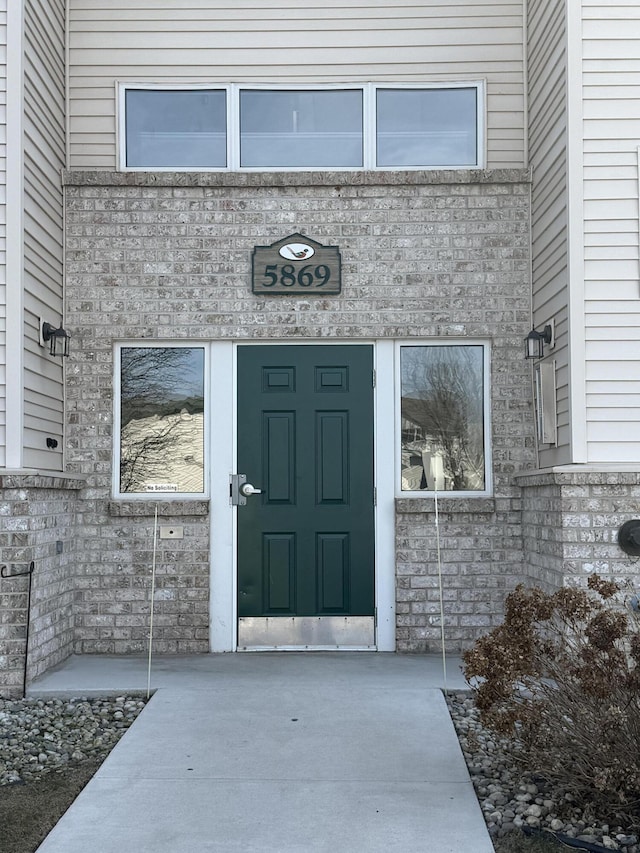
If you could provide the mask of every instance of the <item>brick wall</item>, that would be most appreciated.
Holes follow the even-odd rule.
[[[499,172],[316,173],[272,174],[66,173],[66,316],[75,347],[67,366],[67,468],[88,478],[80,525],[75,649],[82,652],[141,650],[148,620],[148,576],[153,538],[150,506],[126,517],[110,500],[113,415],[113,343],[122,340],[279,340],[484,338],[492,340],[491,395],[495,500],[489,509],[482,499],[449,509],[443,518],[443,562],[449,575],[447,636],[456,649],[487,628],[499,613],[503,591],[522,570],[518,498],[512,475],[535,465],[528,365],[522,357],[522,341],[530,328],[529,242],[529,174],[518,170]],[[164,651],[205,650],[208,621],[208,517],[195,515],[185,522],[185,540],[159,557],[158,642]],[[298,231],[322,243],[340,246],[343,265],[343,293],[332,298],[262,297],[250,293],[251,250]],[[397,513],[399,648],[416,651],[437,647],[440,630],[434,631],[432,512],[403,500]]]
[[[593,572],[618,579],[638,580],[638,560],[624,553],[617,544],[618,529],[627,520],[640,517],[640,473],[607,471],[558,471],[554,472],[534,473],[516,478],[522,489],[523,515],[523,532],[527,573],[532,582],[553,589],[565,584],[584,585],[589,574]]]
[[[0,563],[6,567],[5,573],[23,575],[18,577],[0,579],[0,696],[21,694],[26,649],[28,578],[25,574],[33,560],[32,588],[28,660],[28,680],[66,658],[71,653],[74,632],[73,597],[76,561],[76,524],[79,489],[83,486],[82,480],[40,475],[0,475]]]
[[[111,502],[92,498],[83,505],[83,525],[78,531],[79,540],[85,542],[87,526],[92,531],[91,542],[84,545],[75,590],[76,624],[74,651],[78,653],[141,653],[148,652],[151,620],[152,569],[154,561],[154,533],[156,542],[153,629],[153,649],[155,653],[198,653],[208,651],[209,551],[208,518],[208,501],[133,501]],[[182,525],[185,537],[180,540],[161,540],[156,529],[161,525]],[[155,516],[156,507],[158,511],[157,526]]]
[[[522,551],[519,496],[487,499],[454,500],[440,497],[437,518],[434,499],[396,500],[397,596],[398,647],[400,651],[427,652],[441,648],[440,583],[444,605],[445,639],[450,651],[460,651],[468,647],[473,639],[487,631],[501,620],[504,596],[522,577]]]

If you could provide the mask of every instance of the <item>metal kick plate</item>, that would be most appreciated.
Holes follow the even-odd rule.
[[[358,616],[333,616],[315,617],[240,617],[238,621],[238,648],[242,650],[279,649],[293,650],[304,649],[333,650],[331,649],[375,650],[375,618]]]

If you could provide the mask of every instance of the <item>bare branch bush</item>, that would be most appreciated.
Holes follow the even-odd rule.
[[[638,618],[617,583],[591,575],[586,589],[564,588],[552,594],[519,586],[507,597],[505,621],[463,654],[464,670],[467,680],[477,679],[474,694],[484,724],[502,734],[514,736],[521,742],[520,760],[526,762],[527,769],[561,785],[586,807],[592,806],[612,816],[623,817],[630,826],[640,826],[640,636]]]

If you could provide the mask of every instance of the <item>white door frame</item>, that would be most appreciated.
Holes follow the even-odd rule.
[[[211,344],[211,362],[209,394],[211,495],[210,506],[210,651],[215,652],[237,651],[237,605],[236,508],[229,504],[229,476],[236,472],[236,386],[237,382],[236,359],[237,346],[251,345],[251,341],[218,341]],[[373,346],[376,383],[374,398],[375,483],[377,496],[375,511],[376,547],[375,585],[376,605],[376,646],[379,651],[396,651],[395,600],[395,558],[394,449],[395,445],[394,400],[394,341],[329,341],[328,340],[256,340],[255,345],[313,345],[352,344]]]

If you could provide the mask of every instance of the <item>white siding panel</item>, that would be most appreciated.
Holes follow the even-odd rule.
[[[6,76],[7,0],[0,0],[0,467],[6,466],[6,369],[6,340],[5,336],[6,324],[6,163]]]
[[[640,345],[638,337],[640,326],[640,289],[638,259],[638,139],[629,136],[629,123],[626,119],[630,106],[626,75],[620,67],[615,89],[611,87],[611,72],[607,72],[607,90],[597,88],[598,76],[590,75],[589,96],[599,99],[605,94],[617,108],[603,107],[599,100],[596,107],[590,106],[590,115],[609,115],[609,135],[602,134],[602,122],[587,122],[585,127],[589,135],[585,142],[585,196],[591,199],[585,207],[586,304],[585,309],[586,332],[587,430],[589,461],[633,463],[639,459],[638,437],[640,433]],[[597,134],[589,133],[595,127]]]
[[[640,373],[638,369],[637,361],[628,358],[628,360],[606,361],[588,361],[586,373],[588,380],[601,381],[608,381],[614,383],[621,381],[625,381],[631,383],[635,382],[637,388],[640,392]]]
[[[530,0],[528,8],[529,120],[529,151],[533,174],[532,203],[532,261],[534,326],[539,329],[551,320],[555,319],[556,343],[552,356],[556,362],[558,444],[556,448],[541,448],[540,463],[543,467],[570,462],[570,435],[568,383],[567,241],[566,173],[565,40],[564,0]]]
[[[628,441],[617,441],[611,440],[606,436],[609,431],[605,431],[600,438],[588,441],[587,449],[590,459],[596,459],[600,463],[626,463],[637,464],[638,459],[640,459],[640,442],[632,440],[631,435]],[[617,428],[620,425],[611,425],[610,433],[617,436],[621,434]],[[638,437],[636,428],[634,437]]]
[[[638,297],[638,283],[628,279],[633,268],[637,268],[637,263],[626,262],[626,272],[622,265],[617,265],[612,261],[599,263],[604,277],[596,281],[589,280],[585,282],[585,292],[587,316],[591,313],[589,309],[589,301],[594,300],[602,300],[606,298],[611,306],[611,310],[615,310],[616,303],[623,303]],[[589,261],[586,266],[592,266],[595,262]]]
[[[609,340],[598,340],[591,338],[587,340],[586,347],[587,360],[611,366],[615,372],[619,366],[628,362],[638,362],[640,358],[640,341],[631,339],[621,339],[617,334],[617,330],[613,330]]]
[[[638,422],[640,419],[640,407],[634,407],[630,405],[616,406],[610,404],[606,410],[602,409],[598,409],[592,419],[592,423],[603,422],[607,423],[612,422],[618,424],[626,424],[626,422]]]
[[[487,128],[489,168],[522,166],[524,157],[522,31],[522,1],[475,4],[469,0],[459,0],[454,4],[433,0],[418,4],[409,0],[352,0],[348,5],[340,0],[304,3],[279,0],[225,2],[220,0],[164,0],[163,4],[120,0],[107,4],[93,0],[69,0],[70,51],[70,155],[72,168],[116,169],[115,81],[146,82],[225,82],[324,83],[377,81],[388,82],[442,82],[486,78],[488,115]]]
[[[605,294],[610,282],[619,282],[620,286],[616,287],[614,298],[622,298],[623,293],[638,295],[638,271],[637,248],[635,260],[625,259],[620,259],[617,252],[613,258],[593,260],[588,262],[586,266],[588,273],[587,283],[588,296],[598,298],[598,294]]]
[[[617,388],[618,382],[612,392],[600,394],[594,401],[607,408],[599,408],[596,416],[606,419],[610,410],[615,409],[640,413],[640,393],[633,393],[633,390],[626,393],[617,393]],[[624,418],[623,411],[616,413],[616,417]],[[588,402],[591,402],[588,396]]]
[[[602,198],[592,198],[584,202],[586,224],[595,219],[608,220],[614,230],[619,230],[621,221],[635,221],[637,213],[638,205],[637,199],[633,199],[621,197],[616,199],[611,192],[614,181],[608,181],[604,175],[601,180],[604,185],[604,192],[609,191],[610,196]]]
[[[61,468],[63,376],[60,361],[54,361],[38,343],[38,320],[40,316],[55,324],[62,317],[63,255],[63,204],[60,170],[65,166],[65,35],[65,0],[28,0],[25,4],[25,47],[24,94],[25,116],[24,199],[24,275],[25,345],[24,380],[25,386],[24,443],[24,464],[29,467],[45,466],[51,469]],[[59,451],[51,451],[46,448],[46,439],[49,435],[59,441]]]
[[[627,301],[622,301],[612,305],[608,297],[600,300],[590,300],[587,306],[587,326],[591,329],[595,329],[601,326],[623,327],[628,324],[633,326],[640,325],[640,304],[636,296]]]

